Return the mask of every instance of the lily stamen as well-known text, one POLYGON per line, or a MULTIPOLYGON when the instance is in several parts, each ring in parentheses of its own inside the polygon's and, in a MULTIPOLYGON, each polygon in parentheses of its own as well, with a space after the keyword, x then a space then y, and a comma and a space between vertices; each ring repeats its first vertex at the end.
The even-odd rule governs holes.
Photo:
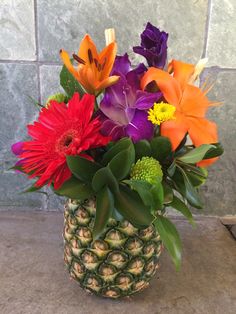
POLYGON ((75 54, 74 54, 72 55, 74 60, 81 64, 85 65, 87 63, 77 55, 75 54))
POLYGON ((93 58, 93 57, 91 49, 88 49, 88 55, 90 64, 92 64, 94 59, 93 58))

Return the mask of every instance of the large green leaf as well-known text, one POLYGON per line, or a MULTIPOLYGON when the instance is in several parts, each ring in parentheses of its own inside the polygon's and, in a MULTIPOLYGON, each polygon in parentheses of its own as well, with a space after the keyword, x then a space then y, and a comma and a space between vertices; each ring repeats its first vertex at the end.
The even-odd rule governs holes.
POLYGON ((207 178, 207 170, 204 168, 200 168, 198 169, 202 169, 202 171, 205 175, 206 176, 202 175, 199 175, 191 171, 189 171, 187 172, 188 178, 189 178, 191 182, 194 187, 198 187, 205 183, 207 178))
POLYGON ((96 213, 94 225, 93 230, 93 238, 94 240, 98 238, 104 230, 106 226, 108 221, 111 216, 114 209, 114 200, 113 196, 111 192, 107 186, 106 186, 98 192, 96 196, 96 213))
POLYGON ((172 202, 173 198, 173 191, 171 187, 164 181, 163 180, 163 185, 164 201, 163 200, 164 204, 168 204, 172 202))
POLYGON ((60 83, 63 88, 69 97, 70 98, 72 97, 75 92, 77 92, 80 94, 81 98, 86 92, 84 88, 82 86, 67 69, 64 64, 64 66, 62 68, 60 75, 60 83))
POLYGON ((54 192, 59 195, 62 196, 64 196, 73 199, 77 199, 82 201, 86 199, 89 199, 93 194, 94 193, 90 185, 86 184, 87 183, 82 182, 73 176, 63 184, 60 188, 56 190, 54 188, 54 192))
POLYGON ((211 148, 205 155, 203 159, 207 159, 217 157, 223 154, 224 150, 221 144, 222 143, 214 143, 213 146, 214 144, 214 148, 211 148))
POLYGON ((181 260, 181 241, 177 230, 174 225, 168 218, 158 215, 156 221, 155 219, 154 224, 165 246, 172 258, 177 270, 181 269, 180 268, 181 260))
POLYGON ((123 182, 127 184, 138 193, 141 198, 143 202, 146 206, 152 206, 153 208, 154 204, 155 206, 153 196, 151 191, 152 187, 153 186, 149 183, 145 181, 139 180, 124 180, 123 182))
POLYGON ((89 160, 80 156, 67 156, 66 158, 68 167, 70 169, 74 176, 81 180, 85 182, 91 182, 94 175, 101 167, 100 165, 95 162, 89 160))
POLYGON ((199 195, 197 191, 193 185, 192 184, 187 174, 182 168, 178 166, 178 168, 180 171, 183 177, 185 188, 185 195, 189 203, 193 206, 200 209, 202 208, 202 203, 199 195))
POLYGON ((111 191, 115 194, 119 192, 119 185, 117 181, 117 180, 108 166, 103 168, 102 168, 96 172, 93 178, 92 182, 92 186, 94 190, 94 191, 98 192, 100 190, 105 186, 108 186, 111 191))
POLYGON ((161 183, 159 183, 157 184, 152 186, 151 190, 150 191, 152 195, 154 203, 154 206, 152 206, 153 211, 160 210, 163 208, 164 198, 164 191, 163 187, 161 183))
POLYGON ((131 168, 135 161, 135 153, 133 144, 131 143, 127 148, 121 151, 114 156, 109 163, 109 167, 114 175, 119 181, 125 178, 129 175, 131 168))
POLYGON ((136 162, 139 158, 140 159, 145 156, 151 156, 151 148, 150 143, 146 140, 142 140, 134 144, 135 150, 135 154, 136 162))
POLYGON ((177 158, 179 159, 177 160, 183 161, 181 162, 193 164, 197 163, 202 160, 208 151, 213 148, 217 148, 213 145, 209 144, 204 144, 200 146, 191 150, 182 156, 177 158))
POLYGON ((120 188, 120 193, 118 193, 115 197, 115 208, 120 212, 123 217, 129 221, 135 226, 139 228, 144 228, 150 225, 154 219, 154 216, 150 213, 150 209, 146 206, 143 203, 137 192, 134 191, 127 187, 121 185, 120 188))
POLYGON ((167 137, 159 136, 154 138, 151 141, 152 156, 156 159, 160 161, 162 161, 167 158, 168 155, 171 154, 172 150, 172 147, 170 141, 167 137))
POLYGON ((127 149, 128 148, 133 144, 130 138, 123 138, 116 143, 105 153, 103 157, 102 162, 103 165, 107 165, 112 159, 113 158, 119 153, 123 150, 127 149))
POLYGON ((174 195, 173 200, 168 206, 169 206, 175 209, 180 212, 188 219, 191 224, 194 224, 193 217, 191 212, 185 203, 181 200, 175 196, 174 195))

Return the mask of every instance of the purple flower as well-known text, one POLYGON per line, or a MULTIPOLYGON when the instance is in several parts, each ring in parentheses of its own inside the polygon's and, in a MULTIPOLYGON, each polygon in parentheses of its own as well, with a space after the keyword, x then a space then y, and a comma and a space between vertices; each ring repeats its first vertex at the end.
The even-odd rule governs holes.
POLYGON ((124 56, 117 56, 114 65, 111 75, 119 75, 120 77, 119 81, 112 86, 106 89, 104 97, 101 102, 100 107, 103 124, 102 130, 104 134, 112 136, 113 141, 125 136, 131 137, 134 142, 136 142, 142 139, 150 139, 153 134, 153 126, 151 122, 147 120, 147 109, 151 108, 154 102, 158 101, 162 96, 161 92, 151 93, 140 90, 140 79, 144 72, 147 70, 144 64, 140 64, 136 69, 132 70, 130 62, 126 53, 124 56))
POLYGON ((151 66, 159 68, 164 68, 166 62, 167 56, 167 46, 168 34, 165 32, 160 30, 154 26, 149 22, 148 22, 145 29, 141 35, 141 46, 139 46, 133 47, 133 51, 136 53, 141 55, 145 57, 149 66, 151 66))
MULTIPOLYGON (((20 157, 20 155, 24 152, 23 148, 24 142, 18 142, 14 143, 11 147, 12 153, 18 157, 19 159, 20 157)), ((24 159, 23 159, 16 161, 15 167, 19 167, 23 166, 24 162, 24 159)), ((19 172, 17 169, 16 172, 19 172)))

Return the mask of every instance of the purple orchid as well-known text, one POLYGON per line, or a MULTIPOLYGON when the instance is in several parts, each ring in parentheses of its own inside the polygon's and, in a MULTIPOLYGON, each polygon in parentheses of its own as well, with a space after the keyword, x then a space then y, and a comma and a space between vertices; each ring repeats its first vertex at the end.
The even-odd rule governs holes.
POLYGON ((131 65, 127 53, 123 56, 117 56, 114 65, 111 75, 119 75, 120 77, 119 81, 114 85, 106 89, 104 97, 101 102, 100 107, 102 114, 103 125, 102 130, 106 135, 110 135, 114 141, 126 136, 130 137, 135 142, 136 142, 142 139, 150 139, 153 134, 153 125, 147 118, 147 110, 152 107, 154 102, 158 101, 162 96, 161 92, 151 93, 140 90, 140 78, 145 71, 147 70, 143 63, 133 70, 131 69, 131 65))
POLYGON ((145 57, 149 66, 151 66, 159 68, 164 68, 166 62, 167 56, 167 46, 168 34, 165 32, 160 30, 154 26, 149 22, 148 22, 145 29, 141 35, 141 46, 139 46, 133 47, 133 51, 136 53, 141 55, 145 57))

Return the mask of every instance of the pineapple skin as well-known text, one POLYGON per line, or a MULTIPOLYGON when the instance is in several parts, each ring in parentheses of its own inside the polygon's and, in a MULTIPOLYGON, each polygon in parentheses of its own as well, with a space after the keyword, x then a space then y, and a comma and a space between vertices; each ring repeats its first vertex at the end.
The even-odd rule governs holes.
POLYGON ((127 221, 118 221, 112 218, 110 219, 106 228, 103 233, 97 240, 93 241, 92 236, 92 231, 96 210, 94 200, 88 200, 82 203, 77 200, 72 200, 68 199, 65 205, 63 239, 64 237, 64 260, 71 277, 77 281, 82 288, 97 295, 110 298, 117 298, 129 296, 147 287, 151 279, 159 267, 159 258, 163 248, 160 238, 153 225, 145 229, 137 229, 127 221))

